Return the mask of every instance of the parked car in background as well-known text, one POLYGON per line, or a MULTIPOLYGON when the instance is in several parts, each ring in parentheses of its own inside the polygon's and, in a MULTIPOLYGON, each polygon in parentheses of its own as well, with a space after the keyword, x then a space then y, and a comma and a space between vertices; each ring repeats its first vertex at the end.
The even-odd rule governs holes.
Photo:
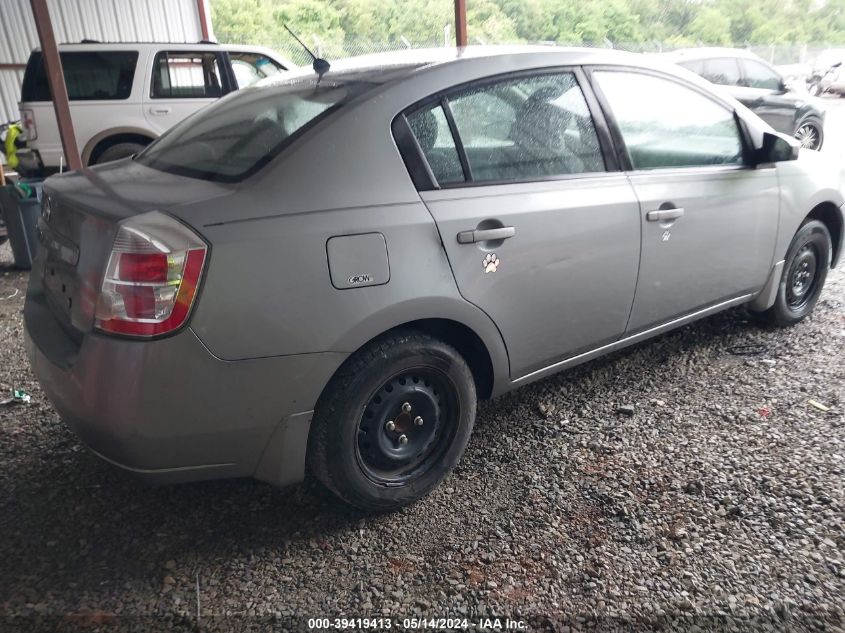
POLYGON ((693 49, 683 49, 660 55, 663 59, 676 63, 715 84, 726 87, 727 92, 754 112, 778 131, 793 136, 807 149, 819 150, 823 146, 825 112, 820 103, 806 92, 801 92, 789 85, 775 69, 752 52, 740 49, 718 48, 697 48, 693 49))
POLYGON ((831 51, 817 60, 813 73, 808 81, 808 92, 815 96, 821 96, 825 94, 830 94, 845 97, 845 50, 840 49, 831 51))
POLYGON ((473 426, 477 402, 733 306, 744 305, 761 318, 785 326, 810 315, 842 250, 843 218, 839 165, 777 133, 740 104, 688 72, 632 54, 600 50, 472 47, 375 55, 336 63, 323 77, 301 69, 225 97, 169 131, 134 158, 50 178, 44 185, 43 243, 32 273, 24 313, 27 347, 37 378, 60 414, 88 445, 111 463, 158 482, 250 475, 282 486, 302 480, 306 468, 345 501, 369 510, 391 510, 415 501, 433 489, 460 460, 473 426))
MULTIPOLYGON (((268 49, 249 46, 227 46, 210 43, 186 44, 154 43, 86 43, 59 46, 78 148, 84 165, 98 164, 135 154, 166 130, 197 110, 228 93, 293 67, 292 63, 268 49)), ((41 51, 35 50, 30 56, 23 79, 20 114, 27 147, 18 152, 22 172, 53 171, 59 169, 63 153, 41 51)))

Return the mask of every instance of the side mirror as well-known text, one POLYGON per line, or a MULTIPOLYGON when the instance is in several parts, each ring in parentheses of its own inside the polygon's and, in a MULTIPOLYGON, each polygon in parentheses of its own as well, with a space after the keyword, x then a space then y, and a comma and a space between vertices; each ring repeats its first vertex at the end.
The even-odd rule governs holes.
POLYGON ((754 151, 754 165, 761 164, 772 163, 795 160, 798 158, 800 147, 798 141, 780 133, 764 132, 763 137, 762 146, 754 151))

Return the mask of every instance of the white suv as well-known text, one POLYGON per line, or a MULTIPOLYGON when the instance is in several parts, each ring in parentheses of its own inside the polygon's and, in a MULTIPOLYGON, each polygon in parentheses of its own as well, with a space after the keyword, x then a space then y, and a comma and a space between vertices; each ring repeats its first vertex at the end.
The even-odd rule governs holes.
MULTIPOLYGON (((84 166, 119 159, 136 153, 166 130, 202 107, 228 93, 296 66, 269 49, 251 46, 230 46, 204 42, 196 44, 146 43, 103 43, 85 41, 81 44, 63 45, 59 47, 78 147, 84 166)), ((41 52, 36 49, 30 56, 24 76, 20 109, 21 121, 27 146, 18 152, 23 172, 54 171, 61 165, 63 152, 41 52)))

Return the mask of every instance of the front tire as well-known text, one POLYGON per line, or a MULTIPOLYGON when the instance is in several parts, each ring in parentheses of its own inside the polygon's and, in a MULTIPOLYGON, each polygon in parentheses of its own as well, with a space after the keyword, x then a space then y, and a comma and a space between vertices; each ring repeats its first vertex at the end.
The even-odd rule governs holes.
POLYGON ((369 511, 393 511, 416 501, 435 488, 460 460, 472 431, 476 409, 476 392, 472 374, 465 360, 453 347, 426 334, 412 330, 403 330, 377 339, 351 356, 328 385, 316 408, 309 438, 307 461, 312 474, 331 491, 351 505, 369 511))
POLYGON ((824 141, 824 132, 822 123, 817 119, 810 117, 801 121, 796 130, 794 136, 799 142, 802 148, 809 149, 817 151, 821 149, 824 141))
POLYGON ((787 252, 783 273, 774 305, 766 311, 756 314, 765 320, 781 326, 795 325, 812 313, 823 288, 830 265, 832 249, 832 241, 828 229, 822 222, 815 220, 807 220, 798 230, 787 252))

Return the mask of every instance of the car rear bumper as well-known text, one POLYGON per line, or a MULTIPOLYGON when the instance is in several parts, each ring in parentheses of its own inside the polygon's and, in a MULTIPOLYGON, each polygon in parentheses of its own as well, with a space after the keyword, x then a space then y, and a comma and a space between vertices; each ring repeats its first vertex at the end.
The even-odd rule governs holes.
POLYGON ((30 148, 25 148, 17 151, 16 155, 19 161, 17 169, 21 174, 30 174, 40 172, 44 167, 42 160, 38 151, 30 148))
POLYGON ((98 456, 149 481, 167 483, 226 477, 255 476, 280 486, 297 482, 303 477, 310 413, 321 390, 346 355, 326 353, 226 362, 213 356, 190 328, 163 340, 137 341, 86 333, 78 342, 63 329, 39 294, 39 289, 30 287, 25 308, 25 336, 28 355, 41 386, 65 422, 98 456))

